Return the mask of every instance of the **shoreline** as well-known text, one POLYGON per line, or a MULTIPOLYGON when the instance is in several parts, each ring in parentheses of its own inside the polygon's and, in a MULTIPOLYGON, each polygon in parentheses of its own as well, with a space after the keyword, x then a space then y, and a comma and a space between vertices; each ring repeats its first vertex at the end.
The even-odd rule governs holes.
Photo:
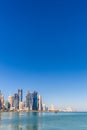
POLYGON ((42 111, 34 110, 0 110, 0 113, 9 112, 7 113, 14 112, 12 113, 18 112, 18 113, 22 112, 26 112, 26 113, 28 112, 35 113, 33 112, 38 113, 87 113, 87 111, 61 111, 57 110, 49 111, 51 110, 46 111, 42 111))
POLYGON ((44 111, 32 110, 0 110, 0 113, 7 112, 36 112, 40 113, 49 112, 55 113, 62 112, 58 110, 50 111, 44 111))

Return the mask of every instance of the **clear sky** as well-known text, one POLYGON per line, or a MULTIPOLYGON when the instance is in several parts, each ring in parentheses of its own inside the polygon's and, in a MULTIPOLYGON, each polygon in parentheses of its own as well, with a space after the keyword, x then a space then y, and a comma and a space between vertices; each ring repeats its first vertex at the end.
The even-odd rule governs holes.
POLYGON ((28 89, 29 91, 37 90, 41 94, 43 98, 43 102, 48 105, 52 103, 53 104, 60 107, 72 106, 75 109, 83 110, 87 110, 87 1, 85 0, 0 0, 0 88, 7 99, 7 96, 16 92, 18 88, 22 88, 24 91, 24 95, 26 95, 28 89))

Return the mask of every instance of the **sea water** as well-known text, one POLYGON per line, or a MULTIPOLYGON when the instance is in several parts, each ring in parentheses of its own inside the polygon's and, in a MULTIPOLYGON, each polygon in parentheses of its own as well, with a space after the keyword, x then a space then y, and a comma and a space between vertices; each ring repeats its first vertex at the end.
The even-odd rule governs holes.
POLYGON ((87 130, 87 113, 83 112, 79 112, 73 113, 75 112, 69 113, 65 113, 67 112, 63 113, 62 112, 58 113, 46 113, 30 112, 2 112, 4 113, 0 113, 0 130, 87 130))

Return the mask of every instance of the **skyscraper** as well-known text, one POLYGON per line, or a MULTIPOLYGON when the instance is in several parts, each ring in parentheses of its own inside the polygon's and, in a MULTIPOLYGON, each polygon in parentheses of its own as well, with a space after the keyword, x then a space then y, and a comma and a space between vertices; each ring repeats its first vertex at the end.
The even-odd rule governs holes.
POLYGON ((22 102, 23 98, 23 90, 22 89, 18 89, 18 90, 19 102, 22 102))
POLYGON ((0 109, 2 109, 4 104, 4 97, 1 92, 0 90, 0 109))
POLYGON ((13 104, 14 108, 17 109, 19 108, 19 96, 16 92, 14 95, 14 99, 13 104))
POLYGON ((26 96, 26 107, 30 110, 32 110, 33 101, 33 97, 31 92, 30 94, 29 90, 26 96))
POLYGON ((24 103, 23 102, 19 102, 19 110, 23 110, 24 106, 24 103))
POLYGON ((41 111, 42 109, 42 98, 39 94, 38 99, 38 110, 41 111))
POLYGON ((13 106, 13 98, 14 100, 13 96, 8 96, 8 101, 10 104, 10 110, 13 106))
POLYGON ((38 92, 34 91, 32 94, 33 98, 33 107, 32 105, 33 110, 38 110, 38 92))

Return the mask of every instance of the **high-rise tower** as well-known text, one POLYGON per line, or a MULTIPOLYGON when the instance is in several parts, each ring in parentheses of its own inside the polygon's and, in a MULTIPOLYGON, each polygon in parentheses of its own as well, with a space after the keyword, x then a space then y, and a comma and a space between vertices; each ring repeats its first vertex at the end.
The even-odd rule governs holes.
POLYGON ((32 94, 33 98, 33 108, 32 106, 33 110, 38 110, 38 92, 34 91, 32 94))
POLYGON ((1 92, 0 90, 0 109, 2 109, 4 104, 4 97, 1 92))
POLYGON ((41 111, 42 109, 42 98, 39 94, 38 99, 38 110, 41 111))
POLYGON ((26 96, 26 107, 30 110, 32 110, 33 101, 33 97, 31 92, 28 91, 27 95, 26 96))
POLYGON ((19 102, 22 102, 23 98, 23 90, 22 89, 18 89, 18 90, 19 102))
POLYGON ((19 108, 19 96, 16 92, 14 95, 14 108, 17 109, 19 108))
POLYGON ((10 104, 10 108, 14 107, 13 106, 13 98, 14 100, 13 96, 8 96, 8 101, 10 104))

